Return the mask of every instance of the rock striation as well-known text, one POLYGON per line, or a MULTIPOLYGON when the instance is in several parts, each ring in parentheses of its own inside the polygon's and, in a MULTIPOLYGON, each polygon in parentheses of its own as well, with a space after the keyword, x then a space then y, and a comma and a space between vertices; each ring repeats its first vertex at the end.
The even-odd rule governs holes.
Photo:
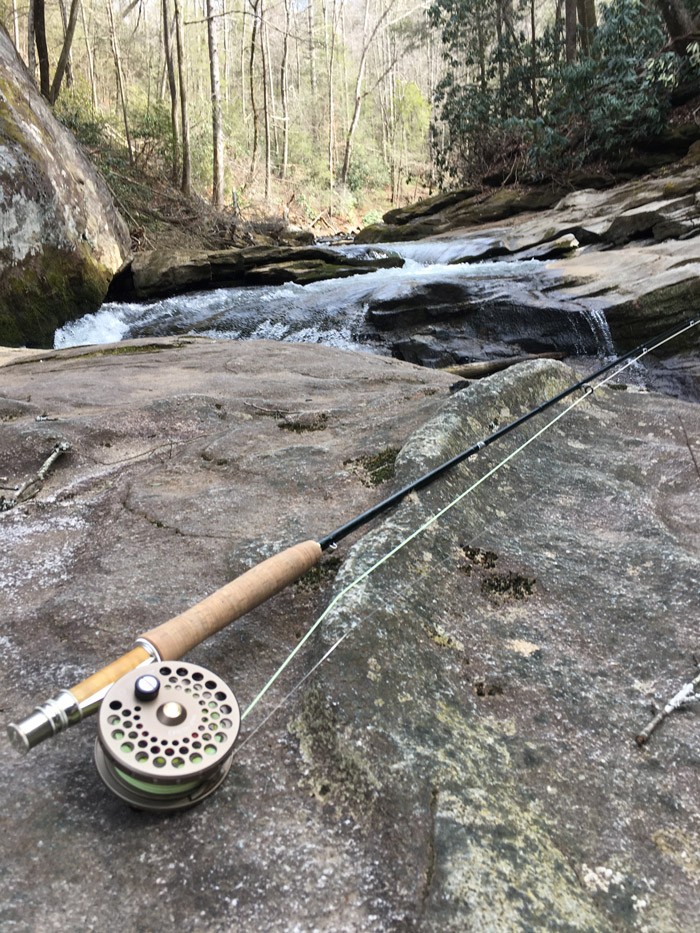
POLYGON ((119 270, 130 252, 130 239, 126 226, 116 211, 107 188, 68 131, 57 122, 37 90, 5 30, 0 25, 0 345, 50 347, 56 327, 97 309, 104 299, 113 274, 119 270))
MULTIPOLYGON (((8 801, 0 812, 5 861, 0 887, 4 922, 20 932, 75 928, 140 928, 152 916, 159 929, 378 931, 546 930, 636 933, 694 928, 700 863, 697 704, 673 715, 643 750, 633 740, 658 707, 697 673, 696 601, 700 577, 700 406, 622 387, 600 389, 342 597, 311 643, 247 719, 228 780, 203 806, 166 819, 129 810, 102 785, 91 763, 94 727, 89 720, 21 759, 1 736, 0 774, 8 801), (335 651, 306 681, 301 680, 336 642, 335 651)), ((64 685, 74 682, 129 646, 134 636, 182 610, 280 547, 327 532, 407 481, 561 389, 575 374, 559 361, 528 362, 450 396, 453 375, 385 358, 304 345, 178 338, 7 357, 0 400, 0 472, 9 486, 34 473, 54 443, 71 443, 36 498, 0 514, 0 545, 3 553, 0 706, 7 721, 64 685)), ((249 703, 330 599, 541 427, 541 421, 409 499, 354 544, 342 544, 312 575, 193 651, 188 659, 213 670, 233 687, 241 704, 249 703)))

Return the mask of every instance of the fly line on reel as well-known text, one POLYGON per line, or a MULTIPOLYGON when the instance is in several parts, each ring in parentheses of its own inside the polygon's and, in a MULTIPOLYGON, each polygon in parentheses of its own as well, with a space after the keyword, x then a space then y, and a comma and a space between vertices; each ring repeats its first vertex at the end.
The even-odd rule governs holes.
POLYGON ((185 662, 157 664, 130 672, 113 685, 101 704, 95 748, 95 761, 102 780, 115 794, 135 808, 147 810, 177 810, 195 805, 217 789, 225 778, 230 768, 233 749, 240 723, 239 708, 231 689, 219 678, 204 668, 185 662))

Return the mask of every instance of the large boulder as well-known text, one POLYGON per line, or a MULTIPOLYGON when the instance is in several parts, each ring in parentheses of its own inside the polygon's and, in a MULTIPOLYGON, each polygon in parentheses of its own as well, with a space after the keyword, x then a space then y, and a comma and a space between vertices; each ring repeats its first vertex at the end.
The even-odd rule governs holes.
MULTIPOLYGON (((96 721, 88 720, 20 759, 0 733, 0 779, 7 792, 0 816, 4 856, 0 890, 4 928, 22 933, 120 927, 164 931, 454 931, 634 933, 697 929, 697 888, 700 875, 698 703, 671 716, 642 749, 634 738, 663 703, 698 672, 697 594, 700 583, 700 503, 697 495, 700 407, 649 393, 608 388, 570 400, 581 404, 369 575, 360 576, 544 424, 545 414, 406 500, 351 547, 345 542, 307 577, 192 651, 187 660, 213 669, 247 706, 334 595, 355 580, 284 674, 246 718, 228 779, 205 804, 170 818, 131 810, 104 787, 91 763, 96 721), (345 635, 318 670, 310 669, 345 635)), ((186 338, 60 351, 2 369, 0 472, 8 486, 29 478, 58 441, 71 443, 36 498, 0 514, 2 624, 0 702, 6 723, 126 650, 137 635, 187 607, 276 549, 331 529, 563 388, 576 376, 559 362, 528 363, 449 396, 453 375, 384 358, 305 345, 186 338)))
POLYGON ((129 231, 114 207, 108 188, 90 164, 70 133, 57 122, 47 104, 39 94, 7 34, 0 26, 0 345, 50 347, 55 329, 67 321, 96 310, 103 301, 113 274, 121 267, 130 251, 129 231))

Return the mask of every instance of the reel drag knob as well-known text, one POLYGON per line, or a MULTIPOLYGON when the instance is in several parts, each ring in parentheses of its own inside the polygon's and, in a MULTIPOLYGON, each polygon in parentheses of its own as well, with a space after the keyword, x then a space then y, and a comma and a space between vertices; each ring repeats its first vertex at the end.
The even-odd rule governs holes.
POLYGON ((170 811, 194 806, 218 788, 230 769, 234 744, 240 725, 239 708, 233 693, 225 683, 204 668, 184 662, 166 662, 150 666, 146 674, 142 668, 130 672, 112 685, 101 704, 95 748, 95 761, 100 776, 109 789, 133 807, 141 810, 170 811))

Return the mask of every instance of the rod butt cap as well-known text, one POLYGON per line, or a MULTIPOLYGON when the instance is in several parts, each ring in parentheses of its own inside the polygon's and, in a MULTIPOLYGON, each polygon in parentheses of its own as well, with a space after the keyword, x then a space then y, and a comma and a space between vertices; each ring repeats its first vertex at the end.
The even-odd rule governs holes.
POLYGON ((18 723, 10 723, 7 727, 7 734, 12 745, 20 753, 25 754, 40 743, 64 730, 74 723, 80 721, 82 714, 75 699, 70 692, 64 691, 55 698, 38 707, 30 714, 18 723))

